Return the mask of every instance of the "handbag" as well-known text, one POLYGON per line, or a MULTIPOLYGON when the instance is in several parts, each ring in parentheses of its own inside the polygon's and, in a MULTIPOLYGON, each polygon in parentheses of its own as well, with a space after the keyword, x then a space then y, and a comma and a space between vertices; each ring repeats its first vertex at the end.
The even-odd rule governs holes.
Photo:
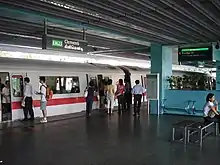
POLYGON ((216 114, 211 110, 208 112, 208 116, 211 118, 214 118, 216 114))
POLYGON ((24 98, 21 103, 21 107, 25 107, 25 98, 24 98))
POLYGON ((84 97, 86 98, 88 95, 88 90, 86 88, 84 92, 84 97))

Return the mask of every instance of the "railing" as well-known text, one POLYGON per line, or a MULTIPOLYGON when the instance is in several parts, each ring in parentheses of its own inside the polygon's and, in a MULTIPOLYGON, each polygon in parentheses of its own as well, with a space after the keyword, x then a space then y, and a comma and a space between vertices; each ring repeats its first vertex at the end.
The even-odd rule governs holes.
POLYGON ((167 107, 166 104, 167 99, 163 99, 161 105, 161 109, 162 113, 167 112, 167 110, 172 109, 179 109, 183 110, 188 114, 196 114, 196 110, 197 111, 195 107, 195 105, 196 101, 194 100, 188 100, 186 101, 187 103, 185 107, 184 108, 178 107, 167 107))

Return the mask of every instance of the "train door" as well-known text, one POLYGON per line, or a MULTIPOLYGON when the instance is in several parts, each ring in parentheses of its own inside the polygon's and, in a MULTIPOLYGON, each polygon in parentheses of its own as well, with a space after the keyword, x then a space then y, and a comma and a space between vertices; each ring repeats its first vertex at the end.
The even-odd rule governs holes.
POLYGON ((97 77, 98 82, 98 86, 99 100, 100 98, 99 103, 99 108, 102 109, 105 107, 104 100, 105 93, 104 92, 104 84, 105 86, 103 79, 103 75, 102 74, 98 74, 97 77))
MULTIPOLYGON (((88 82, 89 82, 93 81, 96 93, 97 91, 98 93, 98 89, 97 76, 95 75, 88 75, 88 82)), ((97 97, 95 97, 96 99, 94 101, 92 110, 93 109, 98 109, 99 107, 99 102, 98 104, 97 100, 98 102, 97 97)))
POLYGON ((144 88, 144 82, 142 74, 141 77, 141 84, 144 88))
MULTIPOLYGON (((142 74, 141 76, 141 84, 143 88, 144 86, 144 79, 142 74)), ((146 96, 142 97, 143 103, 145 101, 145 97, 146 96)))
POLYGON ((89 82, 92 81, 93 81, 93 82, 95 86, 96 92, 98 89, 97 76, 95 75, 89 75, 89 82))
POLYGON ((99 92, 102 91, 102 87, 104 91, 103 80, 103 75, 99 74, 97 75, 98 83, 98 90, 99 92))
POLYGON ((86 84, 88 87, 89 83, 89 76, 90 75, 86 74, 86 84))
POLYGON ((10 82, 9 73, 7 72, 0 72, 0 88, 1 92, 0 97, 0 111, 1 109, 0 118, 1 122, 9 121, 12 120, 12 114, 11 103, 11 99, 10 82))
MULTIPOLYGON (((27 74, 25 73, 12 73, 11 76, 11 97, 12 103, 14 102, 18 103, 22 101, 23 97, 23 91, 24 87, 23 78, 27 76, 27 74)), ((13 113, 13 108, 19 108, 20 110, 21 106, 17 107, 12 106, 12 120, 17 119, 21 119, 19 118, 23 117, 23 113, 22 112, 20 113, 13 113)), ((31 82, 32 84, 32 81, 31 82)))

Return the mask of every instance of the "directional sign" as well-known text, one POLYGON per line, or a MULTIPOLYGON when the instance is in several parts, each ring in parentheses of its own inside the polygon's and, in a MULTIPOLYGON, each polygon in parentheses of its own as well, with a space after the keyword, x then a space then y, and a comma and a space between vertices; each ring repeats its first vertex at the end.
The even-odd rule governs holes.
POLYGON ((213 56, 212 47, 210 46, 208 47, 197 47, 183 48, 179 48, 178 51, 178 60, 179 62, 188 61, 211 61, 213 60, 213 56))
POLYGON ((61 50, 75 51, 86 52, 87 50, 87 41, 75 39, 71 39, 58 36, 47 35, 43 35, 42 40, 42 49, 49 49, 58 50, 63 51, 61 50))

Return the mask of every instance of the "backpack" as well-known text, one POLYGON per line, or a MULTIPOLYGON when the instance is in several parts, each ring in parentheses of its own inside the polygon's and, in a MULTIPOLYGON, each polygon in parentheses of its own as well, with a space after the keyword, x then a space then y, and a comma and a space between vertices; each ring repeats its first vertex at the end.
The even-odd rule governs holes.
POLYGON ((51 90, 51 88, 44 85, 40 85, 42 86, 40 87, 44 86, 46 89, 46 99, 48 100, 52 99, 53 95, 53 90, 51 90))

